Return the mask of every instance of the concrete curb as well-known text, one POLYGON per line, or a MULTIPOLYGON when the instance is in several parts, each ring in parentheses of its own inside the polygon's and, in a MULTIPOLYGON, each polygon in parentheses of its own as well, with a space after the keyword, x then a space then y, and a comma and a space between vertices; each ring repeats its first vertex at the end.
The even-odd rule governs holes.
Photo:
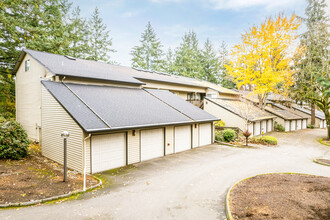
POLYGON ((253 176, 245 178, 235 183, 228 191, 226 196, 225 207, 225 211, 227 220, 234 220, 234 219, 231 213, 229 200, 230 198, 230 194, 233 188, 240 183, 251 178, 263 175, 278 174, 291 174, 306 175, 310 175, 317 176, 312 174, 296 173, 284 172, 282 173, 268 173, 260 174, 253 176))
POLYGON ((326 146, 329 146, 330 148, 330 145, 329 145, 325 143, 323 143, 323 139, 322 137, 319 141, 320 143, 326 146))
POLYGON ((224 142, 219 141, 215 141, 215 143, 226 146, 234 147, 238 148, 253 149, 260 149, 260 146, 255 145, 251 146, 240 145, 236 145, 224 142))
POLYGON ((31 201, 18 203, 12 203, 0 204, 0 210, 1 208, 18 207, 29 206, 42 203, 47 202, 54 200, 62 199, 68 197, 78 194, 88 192, 103 185, 103 183, 101 179, 97 177, 93 176, 93 178, 97 179, 99 182, 99 183, 86 189, 85 191, 81 190, 74 191, 66 194, 64 194, 57 196, 50 197, 38 200, 31 201))
POLYGON ((317 157, 316 159, 313 159, 313 162, 318 164, 326 166, 330 166, 330 164, 328 164, 318 161, 317 157))

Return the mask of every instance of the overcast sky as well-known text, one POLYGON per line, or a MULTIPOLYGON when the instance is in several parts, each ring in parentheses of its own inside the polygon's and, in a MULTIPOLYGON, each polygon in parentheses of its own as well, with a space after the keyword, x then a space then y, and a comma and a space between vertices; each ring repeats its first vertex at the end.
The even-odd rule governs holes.
MULTIPOLYGON (((293 13, 299 16, 303 16, 305 8, 307 4, 306 0, 143 0, 73 0, 73 6, 80 6, 83 17, 90 17, 95 7, 98 7, 102 18, 109 30, 113 43, 113 48, 118 51, 112 55, 112 59, 125 66, 131 66, 131 57, 130 52, 132 47, 139 44, 140 37, 148 21, 150 21, 166 51, 170 47, 173 49, 178 46, 184 33, 190 30, 194 30, 197 34, 201 48, 206 38, 209 38, 217 49, 223 40, 231 47, 240 41, 240 35, 249 29, 252 25, 262 23, 266 17, 277 15, 280 11, 289 16, 293 13)), ((329 6, 330 0, 327 0, 329 6)))

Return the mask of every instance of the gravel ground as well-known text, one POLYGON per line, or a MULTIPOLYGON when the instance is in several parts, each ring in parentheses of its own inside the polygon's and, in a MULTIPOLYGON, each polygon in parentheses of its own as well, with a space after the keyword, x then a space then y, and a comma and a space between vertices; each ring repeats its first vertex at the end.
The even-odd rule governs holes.
POLYGON ((329 167, 320 165, 313 162, 313 158, 330 158, 330 148, 317 142, 316 139, 326 135, 326 129, 310 129, 287 133, 276 133, 270 134, 277 137, 279 145, 275 147, 262 147, 258 149, 247 149, 216 145, 211 145, 137 164, 116 174, 104 173, 103 178, 107 179, 105 188, 95 192, 87 193, 79 199, 58 204, 48 204, 16 209, 0 210, 0 219, 100 219, 225 219, 224 206, 225 197, 228 190, 233 184, 240 180, 257 174, 273 172, 292 172, 312 174, 330 177, 329 167))

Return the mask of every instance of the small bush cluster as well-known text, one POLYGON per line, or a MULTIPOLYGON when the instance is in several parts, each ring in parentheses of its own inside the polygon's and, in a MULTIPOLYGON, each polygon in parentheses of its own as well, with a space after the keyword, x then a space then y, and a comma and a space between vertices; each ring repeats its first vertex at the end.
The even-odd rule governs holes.
POLYGON ((214 125, 216 126, 214 127, 224 127, 225 126, 225 122, 224 122, 221 120, 217 121, 216 121, 214 125))
POLYGON ((28 147, 30 143, 27 134, 20 124, 17 121, 13 120, 4 120, 3 117, 0 121, 0 158, 7 159, 20 159, 28 155, 28 147))
POLYGON ((274 126, 275 131, 282 132, 284 132, 285 131, 285 127, 284 126, 280 124, 275 121, 274 126))
POLYGON ((273 145, 277 145, 277 139, 275 137, 269 136, 261 136, 257 137, 252 137, 250 140, 251 143, 262 144, 273 145))
POLYGON ((310 124, 309 125, 308 123, 307 128, 314 129, 316 127, 314 125, 310 124))
POLYGON ((233 141, 235 137, 236 133, 234 130, 230 129, 227 129, 223 131, 223 137, 224 141, 229 142, 233 141))
POLYGON ((215 139, 216 141, 220 141, 223 142, 224 141, 223 136, 223 132, 218 130, 215 130, 215 139))

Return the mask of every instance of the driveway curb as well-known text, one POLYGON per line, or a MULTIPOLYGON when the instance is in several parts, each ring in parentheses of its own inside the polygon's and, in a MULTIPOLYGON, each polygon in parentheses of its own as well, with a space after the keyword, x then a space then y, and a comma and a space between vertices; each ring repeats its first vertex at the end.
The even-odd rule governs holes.
POLYGON ((226 197, 226 201, 225 208, 226 216, 227 220, 234 220, 234 219, 231 213, 229 200, 230 198, 230 194, 233 188, 240 183, 244 181, 254 177, 263 175, 278 174, 291 174, 308 175, 314 175, 312 174, 296 173, 284 172, 282 173, 268 173, 260 174, 245 178, 235 183, 228 191, 226 197))
POLYGON ((85 191, 81 190, 75 191, 57 196, 50 197, 38 200, 25 202, 17 203, 12 203, 0 204, 0 210, 1 208, 18 207, 29 206, 42 203, 47 202, 54 200, 62 199, 68 197, 82 193, 87 192, 88 192, 103 185, 103 183, 101 179, 97 177, 93 176, 93 178, 97 179, 99 182, 99 183, 86 189, 85 191))

